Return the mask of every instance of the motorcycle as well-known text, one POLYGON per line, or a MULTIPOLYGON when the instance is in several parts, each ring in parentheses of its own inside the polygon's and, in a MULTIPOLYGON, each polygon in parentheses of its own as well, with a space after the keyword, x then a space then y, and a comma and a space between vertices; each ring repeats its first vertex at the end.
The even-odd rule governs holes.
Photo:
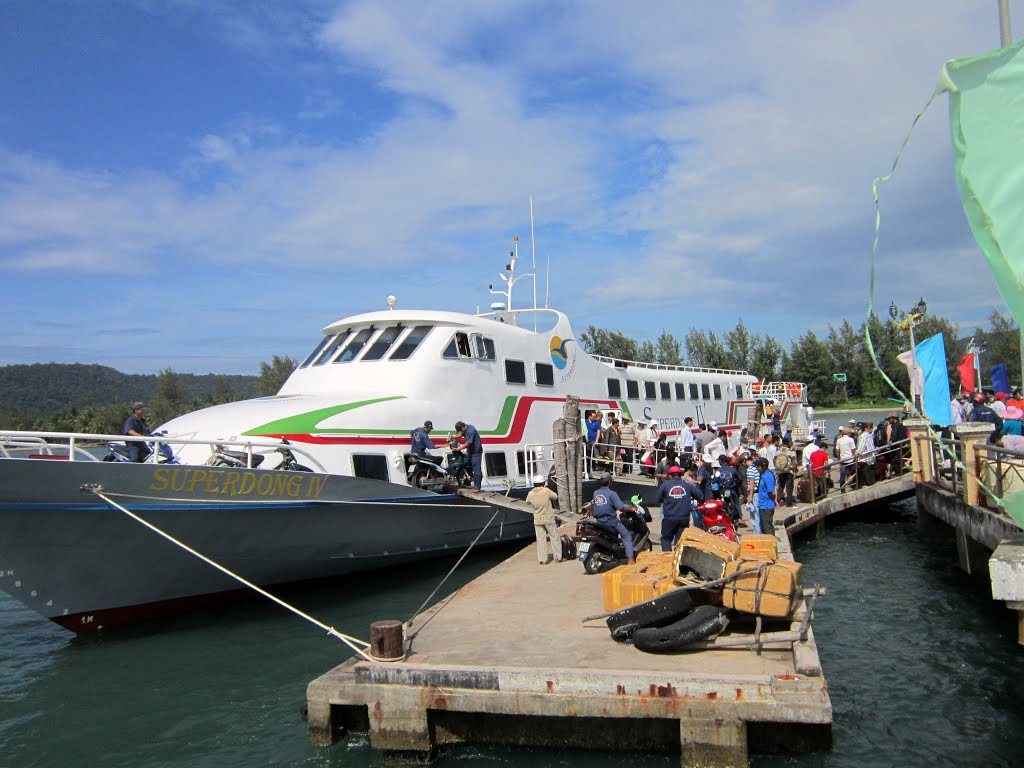
MULTIPOLYGON (((625 562, 626 558, 625 548, 616 529, 603 525, 592 517, 593 503, 589 501, 582 510, 586 517, 577 523, 574 541, 576 545, 577 557, 582 563, 586 573, 595 574, 609 570, 625 562)), ((619 519, 631 534, 634 553, 653 549, 648 524, 653 521, 652 515, 642 506, 639 496, 633 496, 631 500, 634 508, 624 508, 619 514, 619 519)))
MULTIPOLYGON (((213 451, 213 455, 207 464, 211 466, 222 466, 238 468, 259 468, 265 458, 264 454, 254 453, 250 456, 247 452, 229 450, 218 444, 213 451)), ((273 468, 277 470, 306 472, 312 472, 312 469, 299 463, 292 451, 287 447, 291 443, 286 439, 282 439, 282 445, 275 449, 281 456, 280 462, 273 468)))
POLYGON ((472 482, 471 460, 460 448, 457 440, 449 440, 450 453, 443 459, 430 455, 407 453, 404 457, 408 482, 410 486, 437 492, 444 492, 454 488, 471 486, 472 482))
MULTIPOLYGON (((156 451, 149 447, 149 454, 140 463, 160 463, 179 464, 170 445, 166 443, 155 443, 156 451)), ((130 450, 126 442, 112 441, 107 443, 108 453, 102 461, 125 463, 137 463, 132 460, 130 450)), ((162 436, 167 433, 157 432, 150 436, 162 436)))
POLYGON ((703 527, 706 532, 732 541, 736 541, 736 533, 724 502, 720 500, 710 499, 698 505, 697 510, 702 516, 703 527))

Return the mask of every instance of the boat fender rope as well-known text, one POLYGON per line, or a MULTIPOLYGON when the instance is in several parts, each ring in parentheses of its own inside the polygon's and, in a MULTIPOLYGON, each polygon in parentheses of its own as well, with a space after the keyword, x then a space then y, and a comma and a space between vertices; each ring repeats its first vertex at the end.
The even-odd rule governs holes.
POLYGON ((80 486, 81 493, 93 493, 115 509, 120 511, 162 537, 232 578, 323 630, 329 635, 339 639, 363 659, 371 661, 403 661, 405 656, 395 659, 378 659, 367 651, 371 644, 340 632, 333 627, 327 625, 268 592, 187 545, 183 542, 114 501, 105 493, 102 485, 98 483, 87 483, 80 486))

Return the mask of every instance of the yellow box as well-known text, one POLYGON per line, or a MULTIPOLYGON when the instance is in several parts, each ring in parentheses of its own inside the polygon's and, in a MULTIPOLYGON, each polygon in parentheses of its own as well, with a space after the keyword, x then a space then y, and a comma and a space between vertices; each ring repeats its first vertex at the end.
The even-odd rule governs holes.
POLYGON ((739 572, 747 572, 724 585, 722 595, 724 606, 743 612, 772 617, 785 617, 791 614, 801 595, 800 576, 801 564, 790 561, 771 563, 759 563, 748 559, 727 563, 726 576, 731 576, 739 572))
POLYGON ((778 558, 778 549, 777 538, 773 535, 755 534, 740 535, 739 542, 741 549, 738 559, 771 562, 775 562, 778 558))

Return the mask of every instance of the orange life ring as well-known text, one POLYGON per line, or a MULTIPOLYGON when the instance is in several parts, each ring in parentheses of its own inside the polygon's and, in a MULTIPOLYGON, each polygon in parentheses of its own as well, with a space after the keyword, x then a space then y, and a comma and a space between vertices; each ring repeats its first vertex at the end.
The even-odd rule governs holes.
POLYGON ((760 382, 754 382, 751 387, 752 394, 757 395, 761 394, 763 386, 760 382))
POLYGON ((785 385, 785 389, 787 397, 798 398, 800 397, 801 389, 801 385, 797 383, 788 383, 785 385))

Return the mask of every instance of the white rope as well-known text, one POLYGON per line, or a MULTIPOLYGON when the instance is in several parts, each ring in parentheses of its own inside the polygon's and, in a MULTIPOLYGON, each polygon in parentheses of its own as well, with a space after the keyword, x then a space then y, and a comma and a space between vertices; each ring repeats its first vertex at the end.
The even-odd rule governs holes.
POLYGON ((117 503, 104 493, 101 486, 87 486, 83 488, 92 492, 110 505, 174 544, 227 575, 325 631, 330 635, 335 636, 352 649, 359 656, 369 661, 400 661, 405 659, 404 653, 400 659, 379 659, 365 651, 371 644, 340 632, 303 612, 195 550, 179 540, 117 503))

